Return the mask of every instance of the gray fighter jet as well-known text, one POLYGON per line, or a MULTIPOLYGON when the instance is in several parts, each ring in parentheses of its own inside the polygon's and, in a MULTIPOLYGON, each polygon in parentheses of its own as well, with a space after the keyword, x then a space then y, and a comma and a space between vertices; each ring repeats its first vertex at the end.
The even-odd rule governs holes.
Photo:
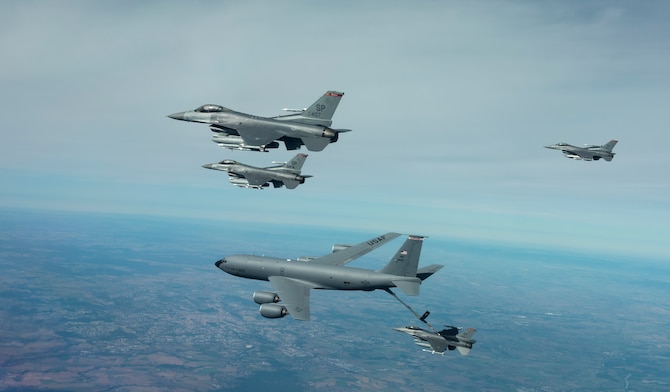
POLYGON ((288 314, 298 320, 310 320, 310 289, 373 291, 377 289, 389 290, 396 286, 408 295, 418 295, 420 283, 444 266, 432 265, 418 269, 419 258, 424 237, 410 235, 387 265, 378 271, 344 266, 349 262, 364 255, 398 237, 399 233, 388 233, 353 246, 343 245, 333 245, 333 253, 318 258, 304 257, 294 260, 253 255, 233 255, 223 258, 215 263, 216 267, 229 274, 245 278, 269 281, 275 291, 258 291, 253 294, 254 301, 260 305, 260 315, 269 318, 281 318, 288 314))
POLYGON ((412 326, 392 329, 414 336, 415 344, 424 348, 424 350, 434 354, 437 353, 444 355, 445 350, 452 350, 457 349, 463 355, 467 355, 476 341, 469 338, 477 331, 473 328, 469 328, 459 334, 459 328, 447 326, 447 328, 439 332, 435 332, 412 326))
POLYGON ((612 140, 602 146, 596 145, 586 145, 583 147, 578 147, 565 143, 561 143, 545 146, 545 148, 561 150, 566 157, 571 159, 589 161, 596 161, 602 158, 607 161, 611 161, 615 154, 612 150, 618 141, 616 140, 612 140))
POLYGON ((239 187, 248 188, 262 189, 272 184, 274 188, 278 188, 284 185, 289 189, 294 189, 300 184, 304 183, 306 178, 313 177, 309 175, 301 175, 301 169, 308 155, 304 154, 298 154, 289 161, 279 165, 268 167, 260 168, 243 164, 233 160, 224 160, 218 163, 206 164, 202 166, 204 168, 225 171, 229 173, 229 181, 233 184, 239 187))
POLYGON ((168 116, 173 119, 210 124, 210 129, 216 133, 212 140, 224 148, 257 151, 265 151, 269 148, 278 148, 278 140, 284 142, 287 150, 299 149, 301 145, 305 145, 309 151, 321 151, 329 144, 337 141, 340 133, 351 131, 344 129, 330 129, 332 123, 331 119, 344 93, 335 91, 328 91, 308 108, 300 110, 292 109, 284 109, 296 113, 273 117, 261 117, 234 111, 219 105, 209 104, 203 105, 192 111, 175 113, 168 116))

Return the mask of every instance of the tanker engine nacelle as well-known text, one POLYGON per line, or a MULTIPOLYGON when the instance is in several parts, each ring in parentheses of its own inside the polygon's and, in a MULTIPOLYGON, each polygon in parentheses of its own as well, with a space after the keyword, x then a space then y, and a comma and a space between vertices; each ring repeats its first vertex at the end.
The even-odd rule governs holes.
MULTIPOLYGON (((334 244, 332 247, 332 253, 346 249, 350 247, 351 247, 351 245, 341 244, 334 244)), ((297 261, 308 262, 317 258, 318 257, 308 256, 301 256, 299 257, 298 257, 297 261)))
POLYGON ((253 300, 258 304, 276 303, 280 301, 278 294, 272 292, 258 291, 253 293, 253 300))
POLYGON ((340 244, 334 244, 332 247, 332 253, 349 248, 352 245, 340 244))
POLYGON ((278 304, 272 303, 265 303, 260 305, 260 310, 259 308, 260 313, 263 317, 270 318, 282 318, 288 314, 288 310, 283 306, 278 304))

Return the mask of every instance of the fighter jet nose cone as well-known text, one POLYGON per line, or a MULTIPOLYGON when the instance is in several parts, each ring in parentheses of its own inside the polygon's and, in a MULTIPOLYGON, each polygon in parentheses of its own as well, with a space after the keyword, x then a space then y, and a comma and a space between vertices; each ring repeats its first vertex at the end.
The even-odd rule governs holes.
POLYGON ((213 165, 211 164, 205 164, 201 166, 204 168, 209 169, 213 169, 213 165))
POLYGON ((179 112, 166 116, 168 117, 177 120, 184 120, 184 112, 179 112))
POLYGON ((215 266, 218 268, 219 268, 222 262, 222 260, 217 260, 219 261, 215 262, 215 266))

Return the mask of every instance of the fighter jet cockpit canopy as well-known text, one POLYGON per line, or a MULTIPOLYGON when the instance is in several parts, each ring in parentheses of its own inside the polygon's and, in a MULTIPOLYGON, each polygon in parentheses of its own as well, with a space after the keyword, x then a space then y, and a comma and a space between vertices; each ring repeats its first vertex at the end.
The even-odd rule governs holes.
POLYGON ((238 163, 234 160, 230 160, 226 159, 227 160, 220 161, 219 164, 226 165, 231 165, 236 164, 238 163))
POLYGON ((205 104, 195 109, 196 112, 205 113, 212 113, 219 112, 228 111, 230 110, 222 106, 213 104, 205 104))

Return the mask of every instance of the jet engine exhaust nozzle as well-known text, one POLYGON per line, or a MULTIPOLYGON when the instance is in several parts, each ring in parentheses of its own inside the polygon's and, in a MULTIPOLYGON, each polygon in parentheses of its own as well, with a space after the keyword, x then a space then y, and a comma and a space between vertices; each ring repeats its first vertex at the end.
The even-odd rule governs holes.
POLYGON ((337 141, 339 136, 338 132, 335 131, 329 128, 326 128, 323 130, 322 137, 331 139, 332 142, 336 142, 337 141))

